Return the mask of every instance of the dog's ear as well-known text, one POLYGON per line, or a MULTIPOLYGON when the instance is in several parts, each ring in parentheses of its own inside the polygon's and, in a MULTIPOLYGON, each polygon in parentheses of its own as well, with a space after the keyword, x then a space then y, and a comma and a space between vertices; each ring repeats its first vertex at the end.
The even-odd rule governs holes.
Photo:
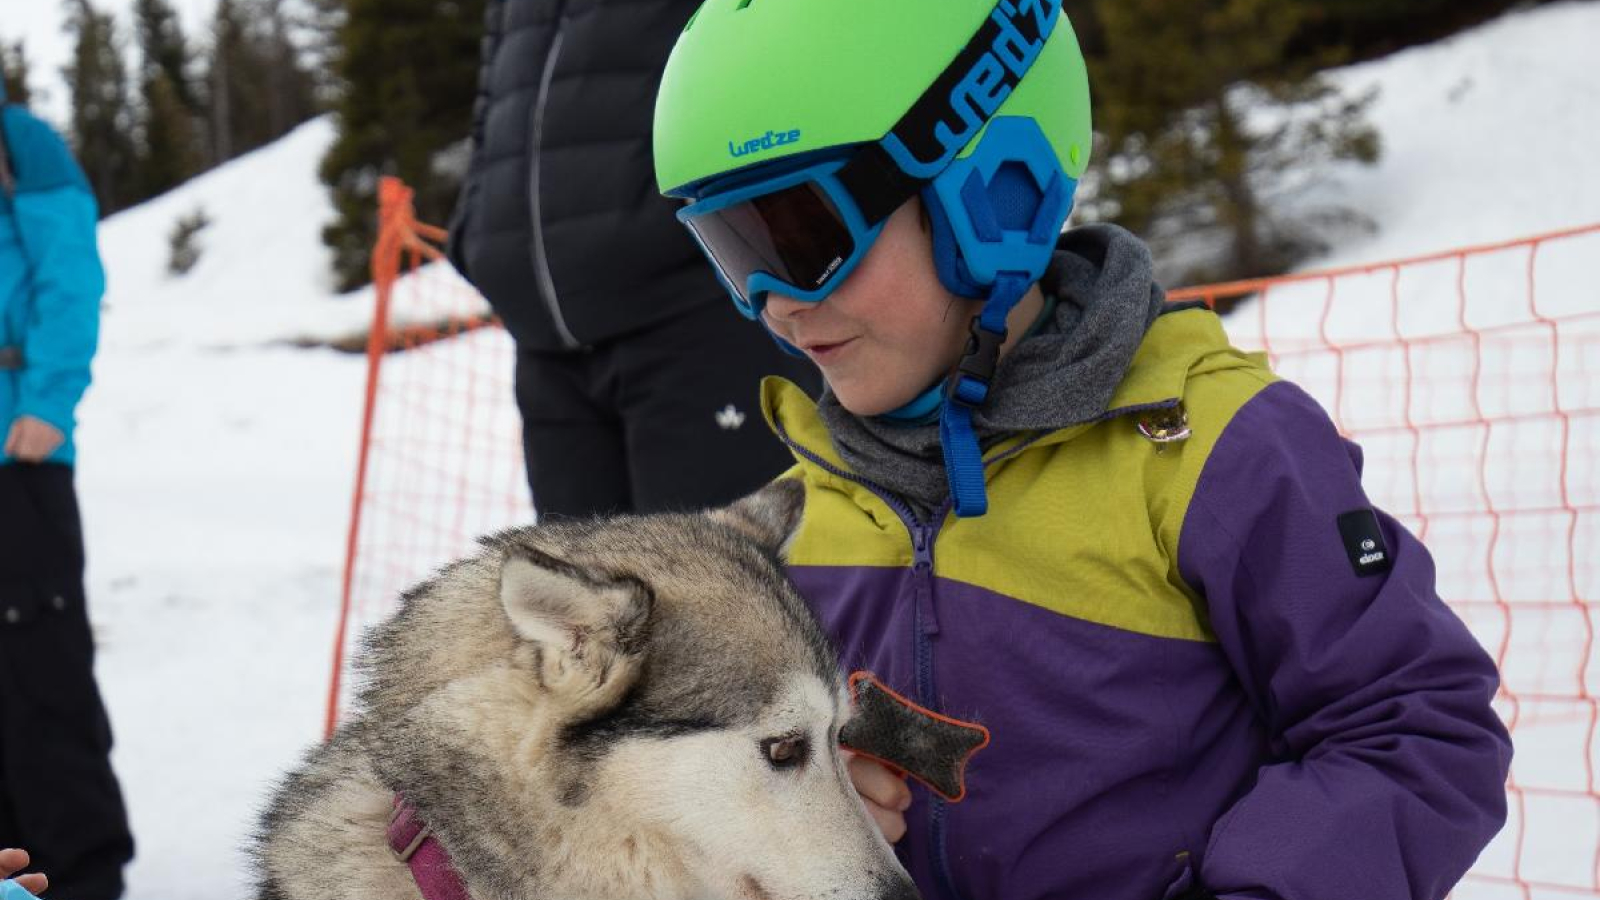
POLYGON ((654 598, 649 588, 636 578, 598 576, 523 544, 506 547, 500 578, 500 600, 513 627, 521 638, 539 646, 540 680, 548 690, 567 694, 585 708, 598 708, 615 699, 632 683, 643 657, 654 598))
POLYGON ((798 479, 786 478, 775 481, 728 506, 709 512, 710 517, 742 532, 785 559, 801 523, 805 499, 805 487, 798 479))

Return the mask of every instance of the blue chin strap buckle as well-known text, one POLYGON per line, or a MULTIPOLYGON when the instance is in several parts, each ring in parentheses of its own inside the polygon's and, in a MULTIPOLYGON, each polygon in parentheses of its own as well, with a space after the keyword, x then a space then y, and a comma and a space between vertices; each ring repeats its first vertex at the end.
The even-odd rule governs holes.
POLYGON ((1047 138, 1033 118, 1004 116, 993 119, 972 155, 954 160, 922 194, 932 224, 935 262, 942 284, 956 295, 985 300, 980 316, 974 317, 965 354, 947 379, 883 418, 903 424, 925 424, 938 417, 945 466, 955 513, 960 517, 983 516, 988 509, 981 452, 972 422, 973 414, 987 399, 1007 330, 1006 317, 1047 268, 1057 238, 1071 208, 1077 182, 1064 173, 1047 138))

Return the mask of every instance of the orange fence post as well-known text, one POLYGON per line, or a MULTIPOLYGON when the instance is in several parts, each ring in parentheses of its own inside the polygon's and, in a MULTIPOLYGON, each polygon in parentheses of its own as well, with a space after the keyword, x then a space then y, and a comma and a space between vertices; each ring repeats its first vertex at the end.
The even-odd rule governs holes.
POLYGON ((479 295, 452 271, 439 247, 447 238, 446 230, 416 221, 412 190, 393 177, 379 182, 379 228, 370 263, 376 304, 366 342, 367 380, 325 719, 325 735, 331 735, 339 723, 350 646, 360 628, 364 595, 377 593, 387 605, 432 567, 471 549, 471 537, 531 518, 519 452, 514 467, 503 463, 506 446, 521 436, 507 377, 499 384, 479 385, 480 368, 491 360, 510 361, 510 340, 479 295), (385 558, 397 518, 423 537, 450 532, 427 546, 406 546, 401 562, 385 558), (452 516, 429 516, 427 506, 437 500, 454 504, 452 516), (399 506, 392 501, 396 491, 412 494, 399 506), (508 420, 518 427, 514 437, 508 434, 508 420), (470 469, 489 470, 487 479, 470 469))
POLYGON ((351 607, 353 580, 371 447, 372 428, 377 404, 377 394, 382 358, 387 345, 389 307, 394 284, 398 277, 403 251, 419 243, 412 205, 413 191, 396 178, 385 176, 379 184, 379 232, 372 256, 370 270, 375 290, 374 315, 367 342, 367 378, 361 435, 341 591, 341 602, 334 647, 331 681, 325 723, 325 738, 331 737, 337 725, 341 684, 351 607))

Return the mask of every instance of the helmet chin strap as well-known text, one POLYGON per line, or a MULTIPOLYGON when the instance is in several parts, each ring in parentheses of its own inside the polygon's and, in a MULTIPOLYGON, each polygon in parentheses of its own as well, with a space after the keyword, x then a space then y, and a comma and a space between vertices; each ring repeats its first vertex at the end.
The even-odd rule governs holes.
POLYGON ((973 412, 986 402, 1003 345, 1008 335, 1007 318, 1036 280, 1027 272, 1002 272, 992 286, 981 313, 972 319, 969 338, 962 358, 947 377, 902 406, 879 417, 894 423, 908 425, 939 423, 942 454, 955 513, 959 517, 984 516, 988 507, 981 450, 972 421, 973 412))
POLYGON ((988 505, 981 451, 972 422, 973 412, 987 400, 1002 346, 1007 338, 1007 317, 1035 281, 1029 273, 1007 271, 999 274, 980 315, 974 318, 966 352, 943 386, 944 403, 939 417, 941 445, 949 487, 956 515, 965 518, 985 515, 988 505))
POLYGON ((1009 313, 1044 273, 1071 205, 1076 182, 1064 174, 1047 139, 1034 120, 1000 117, 989 122, 988 131, 971 156, 956 160, 921 193, 929 218, 935 272, 946 289, 956 296, 985 299, 980 313, 973 321, 966 351, 947 379, 883 418, 893 423, 924 424, 939 419, 944 464, 957 517, 981 517, 988 509, 980 449, 972 424, 973 412, 988 399, 1009 313))

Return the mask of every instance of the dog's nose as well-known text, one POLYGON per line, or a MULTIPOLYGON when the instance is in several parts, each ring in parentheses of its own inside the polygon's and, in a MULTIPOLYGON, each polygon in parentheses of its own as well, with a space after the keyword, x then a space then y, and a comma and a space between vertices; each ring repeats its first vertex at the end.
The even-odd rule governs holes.
POLYGON ((879 889, 875 896, 875 900, 921 900, 920 894, 910 879, 903 875, 889 875, 881 879, 879 889))

